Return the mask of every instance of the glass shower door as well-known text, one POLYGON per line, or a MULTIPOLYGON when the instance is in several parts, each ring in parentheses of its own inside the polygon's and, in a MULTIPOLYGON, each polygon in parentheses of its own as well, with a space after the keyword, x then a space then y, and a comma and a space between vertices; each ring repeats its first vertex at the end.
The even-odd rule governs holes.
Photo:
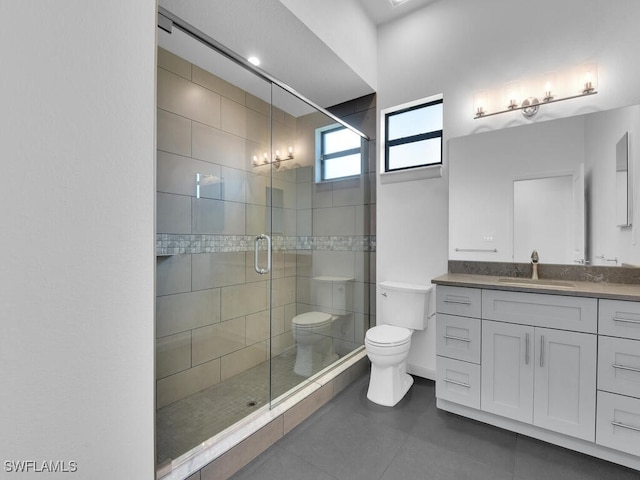
POLYGON ((361 144, 359 172, 350 172, 348 177, 334 181, 319 181, 317 176, 322 132, 328 129, 344 129, 336 120, 304 102, 290 92, 274 84, 272 88, 272 146, 273 150, 271 200, 273 256, 271 347, 271 374, 272 404, 313 380, 318 373, 335 365, 337 360, 363 345, 365 331, 369 326, 369 274, 370 256, 369 229, 370 209, 368 161, 368 143, 355 135, 357 144, 361 144))
POLYGON ((157 463, 177 465, 226 436, 254 414, 259 415, 342 357, 362 346, 369 319, 370 220, 372 213, 369 194, 372 176, 368 169, 366 142, 362 141, 361 174, 326 183, 316 179, 318 132, 342 127, 336 118, 323 113, 267 77, 250 71, 177 27, 170 33, 158 30, 157 139, 156 422, 157 463))
POLYGON ((174 461, 252 413, 270 403, 270 381, 271 280, 273 259, 270 255, 272 187, 271 172, 271 85, 212 50, 201 45, 175 29, 171 35, 160 32, 158 57, 157 214, 156 397, 157 464, 174 461))

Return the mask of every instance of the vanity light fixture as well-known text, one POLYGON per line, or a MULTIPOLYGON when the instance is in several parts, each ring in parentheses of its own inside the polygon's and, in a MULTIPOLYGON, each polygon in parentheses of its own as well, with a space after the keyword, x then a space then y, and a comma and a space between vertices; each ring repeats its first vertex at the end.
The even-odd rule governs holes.
POLYGON ((265 165, 273 164, 276 169, 279 169, 282 161, 292 160, 295 158, 293 154, 293 148, 294 147, 290 146, 287 148, 287 152, 286 156, 281 156, 279 149, 276 149, 274 154, 269 158, 268 152, 264 152, 261 161, 255 153, 252 157, 251 163, 254 168, 265 165))
POLYGON ((491 94, 486 90, 478 91, 474 97, 474 119, 477 119, 509 112, 520 110, 525 117, 530 118, 534 116, 542 105, 578 98, 591 95, 597 94, 597 67, 593 62, 582 66, 577 70, 578 85, 575 90, 571 87, 570 91, 577 91, 578 93, 560 97, 556 96, 554 88, 557 83, 555 74, 551 73, 544 76, 544 83, 541 89, 543 93, 539 96, 522 97, 519 84, 509 84, 503 90, 501 103, 506 107, 494 112, 487 112, 488 100, 491 94))

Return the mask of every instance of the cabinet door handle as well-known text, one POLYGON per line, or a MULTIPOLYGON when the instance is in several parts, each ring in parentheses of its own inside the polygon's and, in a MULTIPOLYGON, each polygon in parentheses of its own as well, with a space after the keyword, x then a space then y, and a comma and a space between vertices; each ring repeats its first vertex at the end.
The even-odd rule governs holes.
POLYGON ((617 317, 614 316, 612 319, 617 322, 629 323, 636 324, 640 324, 640 320, 636 320, 628 319, 617 317))
POLYGON ((640 373, 640 369, 632 367, 621 365, 614 364, 611 366, 615 369, 617 369, 629 371, 637 373, 640 373))
POLYGON ((444 338, 447 339, 465 342, 470 343, 471 341, 471 339, 464 338, 455 336, 445 335, 444 334, 444 338))
POLYGON ((540 342, 540 367, 543 367, 544 365, 544 337, 542 334, 540 342))
POLYGON ((530 358, 529 347, 530 335, 531 334, 527 333, 525 335, 525 365, 528 365, 529 363, 530 358))
POLYGON ((471 388, 471 385, 466 383, 444 378, 443 380, 444 382, 453 384, 467 388, 471 388))
POLYGON ((612 421, 611 424, 615 427, 619 427, 635 431, 640 432, 640 428, 634 426, 628 425, 614 421, 612 421))
POLYGON ((457 304, 470 305, 472 301, 468 300, 459 300, 455 299, 445 298, 444 301, 446 303, 452 303, 457 304))

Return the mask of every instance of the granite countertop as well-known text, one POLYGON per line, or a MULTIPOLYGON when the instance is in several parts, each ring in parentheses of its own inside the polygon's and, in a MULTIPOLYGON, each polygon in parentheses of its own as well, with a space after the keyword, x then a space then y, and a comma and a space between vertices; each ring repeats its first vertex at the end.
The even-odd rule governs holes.
POLYGON ((447 273, 431 280, 433 284, 440 285, 479 288, 488 288, 498 290, 576 296, 635 301, 640 301, 640 284, 629 284, 605 282, 596 282, 565 280, 557 280, 541 278, 540 280, 531 282, 525 277, 498 276, 492 275, 461 273, 447 273))

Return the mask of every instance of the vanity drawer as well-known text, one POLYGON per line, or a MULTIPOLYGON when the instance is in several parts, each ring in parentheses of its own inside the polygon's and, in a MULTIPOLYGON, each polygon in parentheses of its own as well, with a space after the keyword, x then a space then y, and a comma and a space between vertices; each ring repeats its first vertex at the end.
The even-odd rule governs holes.
POLYGON ((438 313, 436 319, 436 351, 437 355, 479 364, 480 363, 481 343, 481 321, 477 318, 464 317, 438 313))
POLYGON ((542 327, 590 333, 597 333, 598 300, 594 298, 568 296, 493 290, 482 290, 482 318, 492 320, 542 327))
POLYGON ((622 451, 634 455, 640 456, 640 399, 598 391, 597 402, 596 444, 622 451))
POLYGON ((640 398, 640 341, 609 337, 600 336, 598 342, 599 346, 598 359, 598 389, 621 394, 640 398))
POLYGON ((640 340, 640 302, 612 300, 603 299, 599 301, 599 333, 605 335, 635 339, 640 340))
POLYGON ((470 363, 438 356, 436 360, 437 366, 436 397, 448 401, 478 409, 480 408, 480 365, 470 363))
POLYGON ((461 316, 480 318, 481 314, 481 290, 473 288, 444 286, 436 286, 436 312, 461 316))

